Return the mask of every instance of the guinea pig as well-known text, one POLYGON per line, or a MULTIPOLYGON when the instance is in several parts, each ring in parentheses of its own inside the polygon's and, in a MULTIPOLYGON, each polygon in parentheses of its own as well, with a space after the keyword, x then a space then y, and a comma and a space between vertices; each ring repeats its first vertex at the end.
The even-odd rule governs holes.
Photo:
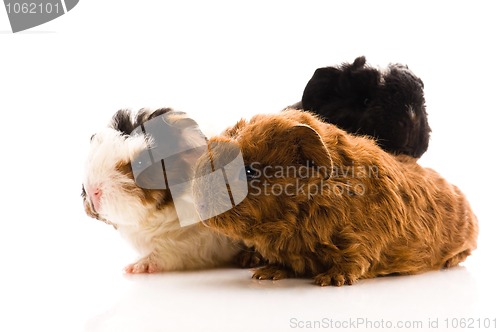
MULTIPOLYGON (((127 266, 124 270, 128 273, 148 273, 178 270, 208 268, 227 264, 236 259, 243 266, 252 266, 260 263, 258 254, 244 248, 240 244, 205 227, 199 222, 185 227, 181 227, 171 193, 168 187, 162 190, 156 189, 144 189, 138 186, 134 179, 131 161, 154 142, 142 133, 134 133, 134 129, 142 125, 147 121, 159 116, 170 116, 175 121, 183 121, 186 117, 184 113, 176 112, 166 108, 154 111, 143 109, 135 115, 129 110, 120 110, 113 117, 108 127, 92 136, 85 171, 82 192, 85 211, 89 216, 110 224, 137 249, 142 257, 138 261, 127 266)), ((182 167, 193 167, 185 163, 182 167)))
POLYGON ((429 142, 431 130, 428 123, 424 94, 424 83, 408 67, 400 64, 391 64, 387 69, 382 71, 366 65, 366 58, 362 56, 355 59, 352 64, 346 63, 336 67, 326 67, 317 69, 305 87, 301 101, 291 108, 303 109, 317 114, 325 120, 352 134, 361 135, 368 135, 376 139, 377 143, 385 150, 394 154, 403 154, 418 158, 426 152, 429 142))
POLYGON ((383 150, 370 138, 352 135, 333 125, 323 122, 313 114, 297 110, 287 110, 277 114, 255 116, 248 121, 242 120, 218 136, 209 139, 210 150, 197 160, 193 189, 197 210, 207 226, 229 237, 255 247, 270 264, 255 271, 253 277, 259 279, 280 279, 290 277, 312 277, 317 285, 349 285, 360 279, 395 274, 413 274, 455 266, 466 259, 476 247, 478 228, 477 220, 463 193, 433 170, 419 166, 414 158, 389 154, 383 150), (227 182, 215 181, 206 174, 227 166, 238 151, 242 154, 245 166, 236 171, 226 169, 227 182), (247 195, 242 201, 227 211, 219 213, 220 198, 228 192, 233 196, 247 195))

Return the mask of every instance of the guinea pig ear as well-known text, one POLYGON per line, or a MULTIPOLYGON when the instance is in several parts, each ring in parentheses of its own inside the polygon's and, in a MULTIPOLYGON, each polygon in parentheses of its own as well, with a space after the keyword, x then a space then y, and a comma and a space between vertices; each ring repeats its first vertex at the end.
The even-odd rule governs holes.
POLYGON ((307 125, 302 124, 300 125, 296 125, 291 128, 289 133, 294 143, 298 149, 299 162, 305 165, 314 167, 318 169, 318 171, 324 174, 325 179, 328 179, 331 175, 333 168, 333 162, 330 154, 324 142, 319 134, 314 129, 307 125))

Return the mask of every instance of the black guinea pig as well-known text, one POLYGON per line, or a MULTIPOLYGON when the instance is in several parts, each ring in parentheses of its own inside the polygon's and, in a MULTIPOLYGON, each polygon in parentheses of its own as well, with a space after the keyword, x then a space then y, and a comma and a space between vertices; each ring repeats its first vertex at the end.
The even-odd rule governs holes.
POLYGON ((390 64, 387 69, 382 71, 367 65, 365 57, 361 56, 355 59, 354 63, 345 63, 339 66, 318 68, 304 89, 302 101, 291 107, 307 110, 317 114, 330 123, 334 124, 350 133, 358 135, 368 135, 376 139, 378 145, 388 152, 395 154, 403 154, 417 158, 421 157, 428 147, 431 129, 428 124, 424 93, 424 83, 408 67, 400 64, 390 64))

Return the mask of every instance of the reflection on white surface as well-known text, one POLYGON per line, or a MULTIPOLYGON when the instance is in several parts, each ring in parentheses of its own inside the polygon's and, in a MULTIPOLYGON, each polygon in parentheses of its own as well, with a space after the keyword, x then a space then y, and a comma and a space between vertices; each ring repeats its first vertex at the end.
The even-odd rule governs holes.
POLYGON ((250 279, 249 271, 222 270, 199 272, 173 273, 161 275, 135 276, 130 280, 133 284, 119 301, 107 310, 87 321, 86 331, 147 331, 159 328, 166 330, 214 330, 252 331, 264 327, 266 331, 286 331, 303 322, 326 319, 343 320, 356 320, 361 319, 393 321, 422 321, 425 326, 429 319, 470 316, 477 310, 477 289, 475 281, 466 268, 460 267, 447 271, 440 271, 416 276, 390 277, 361 281, 350 287, 329 287, 323 288, 313 285, 310 280, 257 281, 250 279))

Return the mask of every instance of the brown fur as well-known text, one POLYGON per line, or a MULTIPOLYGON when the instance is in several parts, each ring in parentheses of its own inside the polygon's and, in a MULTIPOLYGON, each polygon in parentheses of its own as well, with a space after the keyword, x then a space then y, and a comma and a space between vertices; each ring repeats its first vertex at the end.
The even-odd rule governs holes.
MULTIPOLYGON (((478 228, 477 221, 465 197, 457 187, 449 183, 433 170, 420 167, 412 157, 394 156, 385 152, 370 139, 351 135, 333 125, 322 122, 308 112, 289 110, 277 115, 257 115, 249 121, 242 120, 222 134, 209 140, 211 151, 199 160, 197 171, 204 169, 204 165, 222 156, 227 145, 237 146, 242 152, 246 167, 253 165, 253 171, 248 181, 248 196, 236 207, 206 221, 207 225, 230 237, 244 241, 247 245, 254 246, 270 264, 256 271, 253 278, 261 279, 277 279, 300 276, 314 277, 316 284, 339 286, 352 283, 359 279, 392 274, 412 274, 454 266, 463 261, 476 247, 478 228), (276 170, 284 167, 307 168, 310 172, 308 176, 283 176, 258 174, 266 168, 276 170), (266 188, 289 188, 289 192, 278 194, 263 194, 266 188), (345 171, 350 166, 355 170, 352 175, 345 171), (319 187, 323 191, 314 193, 319 187), (225 141, 226 145, 216 145, 225 141)), ((210 188, 210 200, 217 200, 216 194, 222 186, 199 179, 195 184, 195 193, 204 192, 204 188, 210 188)))

